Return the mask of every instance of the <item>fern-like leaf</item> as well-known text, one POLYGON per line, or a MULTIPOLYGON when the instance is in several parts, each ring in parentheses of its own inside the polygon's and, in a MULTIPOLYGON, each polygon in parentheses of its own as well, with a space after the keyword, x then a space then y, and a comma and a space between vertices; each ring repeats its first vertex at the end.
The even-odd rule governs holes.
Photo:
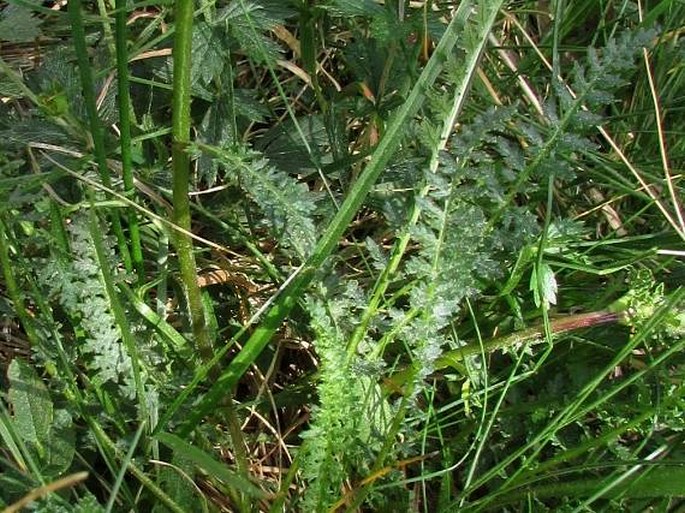
POLYGON ((261 215, 253 216, 261 219, 262 224, 270 229, 276 238, 288 248, 294 249, 298 256, 303 259, 310 254, 316 240, 316 233, 312 215, 315 209, 315 197, 306 186, 273 166, 258 153, 241 147, 234 147, 233 152, 203 145, 199 145, 201 150, 212 156, 226 171, 226 179, 232 182, 245 192, 253 204, 261 210, 261 215))

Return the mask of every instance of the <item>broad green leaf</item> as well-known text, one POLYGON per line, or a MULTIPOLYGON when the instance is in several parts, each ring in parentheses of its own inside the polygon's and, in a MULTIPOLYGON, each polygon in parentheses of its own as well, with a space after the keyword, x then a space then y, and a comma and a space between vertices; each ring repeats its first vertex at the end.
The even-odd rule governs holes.
POLYGON ((53 404, 49 396, 47 389, 35 371, 31 366, 19 359, 14 359, 9 367, 8 376, 10 382, 9 399, 13 407, 15 428, 17 432, 25 441, 33 443, 37 449, 40 456, 44 457, 47 443, 49 442, 49 431, 54 419, 53 404))

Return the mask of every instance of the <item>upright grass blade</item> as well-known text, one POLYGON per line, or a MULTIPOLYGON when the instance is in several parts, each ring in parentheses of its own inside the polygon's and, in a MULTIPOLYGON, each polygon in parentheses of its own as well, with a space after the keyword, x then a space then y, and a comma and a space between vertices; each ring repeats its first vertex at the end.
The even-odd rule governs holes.
MULTIPOLYGON (((126 0, 116 0, 115 24, 118 95, 120 142, 123 181, 124 185, 124 194, 132 200, 135 190, 134 185, 132 166, 131 137, 131 107, 129 85, 126 16, 126 0)), ((128 216, 129 235, 131 246, 131 254, 133 267, 137 273, 139 283, 144 282, 143 258, 137 214, 134 209, 130 209, 128 216)))
MULTIPOLYGON (((190 113, 191 93, 191 63, 193 12, 193 0, 177 0, 175 5, 176 27, 173 50, 172 148, 173 180, 173 208, 172 221, 187 232, 191 231, 191 218, 189 194, 190 170, 190 157, 187 151, 190 138, 191 117, 190 113)), ((192 239, 188 234, 176 232, 174 239, 178 254, 181 277, 187 296, 188 306, 194 339, 204 362, 210 361, 213 352, 211 336, 208 329, 199 286, 192 239)))
POLYGON ((192 415, 184 424, 181 430, 182 434, 188 434, 206 414, 212 411, 221 399, 234 388, 240 378, 266 346, 274 333, 305 291, 319 269, 334 249, 376 180, 399 146, 409 121, 423 104, 427 92, 437 78, 456 43, 472 10, 473 2, 463 2, 447 28, 428 63, 404 103, 395 114, 364 172, 360 176, 314 249, 313 253, 293 278, 282 290, 271 308, 242 349, 216 381, 200 403, 194 407, 192 415))
MULTIPOLYGON (((112 188, 111 178, 107 167, 105 146, 102 126, 98 115, 94 91, 94 86, 85 37, 85 32, 81 7, 81 0, 76 0, 68 2, 68 9, 72 26, 73 43, 77 58, 83 95, 88 115, 91 135, 93 140, 94 155, 103 185, 109 189, 112 188)), ((111 217, 112 227, 117 239, 118 248, 127 271, 132 269, 130 254, 119 216, 117 210, 112 210, 111 217)))
POLYGON ((132 460, 139 441, 145 427, 145 422, 142 422, 136 432, 131 443, 128 451, 122 461, 121 469, 117 475, 114 485, 112 488, 105 510, 106 513, 111 513, 120 488, 124 479, 128 465, 130 464, 132 460))
POLYGON ((147 475, 136 463, 125 455, 122 450, 107 434, 102 427, 91 419, 88 419, 90 430, 104 450, 116 457, 138 481, 154 495, 158 501, 171 511, 175 513, 184 513, 184 510, 170 497, 151 479, 147 475))

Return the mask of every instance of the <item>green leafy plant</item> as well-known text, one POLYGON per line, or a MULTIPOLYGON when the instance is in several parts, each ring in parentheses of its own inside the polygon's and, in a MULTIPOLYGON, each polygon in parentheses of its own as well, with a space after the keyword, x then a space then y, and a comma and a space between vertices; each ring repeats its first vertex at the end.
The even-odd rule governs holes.
POLYGON ((130 3, 119 1, 46 6, 16 1, 0 7, 0 362, 3 388, 0 398, 0 504, 11 511, 30 505, 40 511, 611 511, 674 510, 682 496, 683 287, 680 122, 682 90, 679 33, 685 11, 675 2, 543 2, 319 0, 130 3))

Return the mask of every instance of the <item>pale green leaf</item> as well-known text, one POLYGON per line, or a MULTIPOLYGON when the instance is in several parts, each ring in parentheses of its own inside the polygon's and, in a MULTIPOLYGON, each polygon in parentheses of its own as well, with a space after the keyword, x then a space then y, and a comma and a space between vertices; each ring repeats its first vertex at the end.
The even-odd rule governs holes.
POLYGON ((536 306, 539 307, 544 304, 545 308, 548 308, 550 304, 556 304, 557 300, 557 292, 558 288, 554 272, 548 264, 543 263, 535 268, 531 276, 530 285, 530 289, 533 293, 536 306))

